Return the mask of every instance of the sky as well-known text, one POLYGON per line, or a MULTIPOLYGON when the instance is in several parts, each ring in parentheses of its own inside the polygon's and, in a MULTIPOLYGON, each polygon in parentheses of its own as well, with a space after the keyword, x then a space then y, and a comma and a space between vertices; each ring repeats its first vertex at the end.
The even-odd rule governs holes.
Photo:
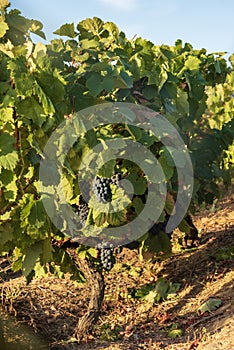
POLYGON ((75 25, 86 18, 98 17, 105 21, 110 21, 115 23, 126 35, 130 39, 134 36, 142 37, 151 41, 157 45, 166 44, 173 45, 177 39, 181 39, 185 42, 191 43, 195 49, 206 48, 208 52, 221 52, 226 51, 230 56, 234 51, 234 0, 197 0, 193 1, 183 0, 79 0, 42 0, 38 1, 28 0, 10 0, 12 8, 16 8, 20 10, 25 17, 36 19, 41 21, 44 25, 44 30, 48 41, 57 36, 52 33, 64 23, 75 23, 75 25))

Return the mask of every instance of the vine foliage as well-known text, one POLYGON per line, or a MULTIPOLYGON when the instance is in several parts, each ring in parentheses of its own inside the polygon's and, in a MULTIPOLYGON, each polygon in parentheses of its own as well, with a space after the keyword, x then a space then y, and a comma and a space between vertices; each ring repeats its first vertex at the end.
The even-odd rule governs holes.
MULTIPOLYGON (((67 238, 53 226, 45 211, 39 191, 39 167, 45 145, 51 134, 65 118, 72 118, 73 113, 90 106, 106 102, 127 102, 144 105, 165 116, 179 131, 189 150, 194 167, 195 185, 192 201, 189 209, 192 213, 201 204, 211 204, 220 194, 220 184, 230 185, 233 175, 234 97, 234 56, 230 56, 230 64, 226 61, 222 52, 209 53, 204 49, 196 50, 188 43, 177 40, 174 46, 158 45, 139 37, 129 40, 112 22, 104 22, 96 17, 83 20, 76 26, 72 23, 65 24, 55 31, 56 38, 49 43, 33 42, 31 34, 35 34, 45 40, 42 23, 23 17, 18 9, 11 9, 8 0, 0 0, 0 188, 0 213, 1 217, 0 236, 0 251, 1 255, 10 253, 14 270, 22 270, 29 282, 34 276, 42 276, 49 271, 61 277, 68 271, 75 280, 83 281, 84 279, 68 249, 63 249, 53 242, 63 241, 67 238)), ((77 179, 80 156, 99 142, 103 143, 116 136, 141 142, 154 153, 163 168, 168 184, 168 193, 165 207, 157 224, 163 224, 171 214, 177 191, 177 176, 174 162, 164 146, 146 131, 132 129, 127 125, 110 125, 101 126, 82 136, 70 150, 67 156, 62 182, 67 202, 76 207, 81 199, 77 179)), ((107 215, 99 209, 89 211, 88 221, 99 227, 123 225, 142 211, 147 193, 147 181, 140 168, 128 161, 111 162, 99 172, 98 176, 111 177, 116 169, 134 185, 134 198, 123 211, 115 215, 107 215)), ((160 228, 157 235, 143 232, 139 243, 142 255, 147 250, 154 254, 170 252, 170 240, 160 228)), ((100 262, 97 249, 78 244, 75 251, 79 257, 91 260, 99 270, 100 262)), ((183 219, 179 228, 187 234, 192 228, 191 223, 183 219)), ((112 185, 112 195, 123 197, 120 187, 112 185)), ((92 199, 88 206, 93 206, 92 199)))

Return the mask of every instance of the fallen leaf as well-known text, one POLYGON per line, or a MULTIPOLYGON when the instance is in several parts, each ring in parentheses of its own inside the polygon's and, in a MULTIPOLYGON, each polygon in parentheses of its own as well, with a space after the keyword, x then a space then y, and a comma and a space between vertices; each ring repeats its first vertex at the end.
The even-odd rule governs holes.
POLYGON ((211 298, 208 300, 199 307, 198 310, 199 313, 211 312, 216 310, 222 303, 223 302, 219 299, 213 298, 211 298))

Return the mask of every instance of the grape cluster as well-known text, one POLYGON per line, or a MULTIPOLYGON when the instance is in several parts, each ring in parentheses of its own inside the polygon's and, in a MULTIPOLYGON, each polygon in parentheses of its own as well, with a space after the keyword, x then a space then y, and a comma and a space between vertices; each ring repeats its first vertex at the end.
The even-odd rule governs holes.
POLYGON ((113 266, 115 261, 114 260, 113 254, 114 248, 113 244, 111 244, 107 242, 102 242, 97 245, 97 248, 99 252, 101 263, 104 268, 104 269, 108 270, 108 271, 112 269, 113 266))
POLYGON ((108 178, 96 176, 94 180, 93 187, 93 191, 97 198, 98 202, 106 203, 111 201, 112 195, 110 185, 113 184, 117 186, 120 186, 120 181, 122 178, 121 173, 117 172, 110 178, 108 178))
POLYGON ((111 179, 111 183, 117 186, 120 186, 120 181, 122 180, 122 176, 121 173, 117 172, 113 175, 112 175, 111 179))
POLYGON ((86 205, 88 204, 79 206, 78 212, 81 225, 84 226, 85 226, 86 221, 88 216, 89 210, 88 206, 86 205))
POLYGON ((97 200, 101 203, 105 203, 110 202, 112 197, 110 185, 111 183, 111 179, 107 178, 99 178, 101 177, 96 176, 94 180, 93 187, 93 191, 96 196, 97 200))
POLYGON ((87 204, 81 196, 79 200, 79 205, 77 207, 77 213, 79 217, 81 225, 84 226, 85 226, 86 221, 88 216, 89 210, 89 208, 87 204))

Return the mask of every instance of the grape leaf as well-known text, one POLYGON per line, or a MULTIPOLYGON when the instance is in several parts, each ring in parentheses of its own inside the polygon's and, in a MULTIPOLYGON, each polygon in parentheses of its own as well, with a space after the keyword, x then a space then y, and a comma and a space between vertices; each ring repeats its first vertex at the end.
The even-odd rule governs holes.
POLYGON ((86 82, 86 86, 89 90, 91 94, 95 97, 103 90, 102 82, 103 80, 102 76, 98 73, 97 72, 93 72, 93 74, 88 78, 86 82))
POLYGON ((0 228, 0 250, 3 249, 4 246, 6 242, 10 241, 14 238, 13 233, 13 229, 10 223, 1 223, 0 228))
POLYGON ((125 211, 119 211, 121 212, 108 213, 107 217, 107 221, 110 225, 115 226, 119 226, 124 223, 126 223, 126 215, 125 211))
POLYGON ((27 249, 24 257, 22 265, 22 270, 25 277, 26 275, 26 277, 31 273, 35 266, 37 261, 39 260, 40 256, 43 252, 43 244, 41 241, 36 243, 27 249))
POLYGON ((100 213, 99 211, 93 210, 93 219, 95 223, 98 227, 103 226, 107 221, 107 214, 102 212, 100 213))
POLYGON ((209 299, 198 308, 198 310, 200 313, 211 312, 216 310, 222 303, 223 302, 219 299, 213 298, 211 298, 209 299))
POLYGON ((8 6, 10 5, 8 4, 10 4, 8 0, 0 0, 0 8, 3 9, 8 6))
POLYGON ((2 38, 5 34, 9 28, 8 24, 4 21, 3 17, 0 17, 0 38, 2 38))
POLYGON ((18 154, 14 147, 15 140, 14 137, 7 133, 1 132, 0 130, 0 170, 2 166, 5 169, 13 171, 15 168, 18 162, 18 154))
POLYGON ((79 34, 75 32, 75 30, 74 23, 67 23, 63 25, 60 28, 53 32, 55 34, 62 36, 66 36, 72 38, 74 38, 79 34))
POLYGON ((133 172, 126 177, 126 180, 129 180, 132 184, 134 188, 134 194, 137 195, 143 195, 145 192, 147 187, 147 183, 146 179, 133 172))
POLYGON ((134 207, 137 214, 138 216, 144 208, 144 205, 142 201, 139 197, 137 197, 133 199, 133 207, 134 207))
POLYGON ((42 31, 43 25, 40 21, 36 20, 31 20, 30 26, 29 30, 36 35, 37 35, 46 40, 46 37, 44 32, 42 31))
POLYGON ((160 233, 154 236, 151 236, 146 239, 144 243, 144 244, 147 248, 148 251, 156 253, 164 252, 165 253, 170 253, 171 251, 171 243, 169 238, 164 232, 160 232, 160 233))
POLYGON ((201 63, 200 59, 194 56, 189 56, 186 60, 184 66, 186 68, 190 70, 194 70, 199 69, 199 67, 201 63))
POLYGON ((89 38, 94 36, 92 35, 99 35, 103 28, 103 22, 100 18, 96 17, 92 17, 94 18, 88 18, 80 22, 77 27, 81 34, 81 39, 84 38, 89 38))
POLYGON ((174 330, 170 330, 168 333, 168 337, 172 338, 173 339, 174 339, 183 335, 183 331, 180 329, 172 329, 174 330))

